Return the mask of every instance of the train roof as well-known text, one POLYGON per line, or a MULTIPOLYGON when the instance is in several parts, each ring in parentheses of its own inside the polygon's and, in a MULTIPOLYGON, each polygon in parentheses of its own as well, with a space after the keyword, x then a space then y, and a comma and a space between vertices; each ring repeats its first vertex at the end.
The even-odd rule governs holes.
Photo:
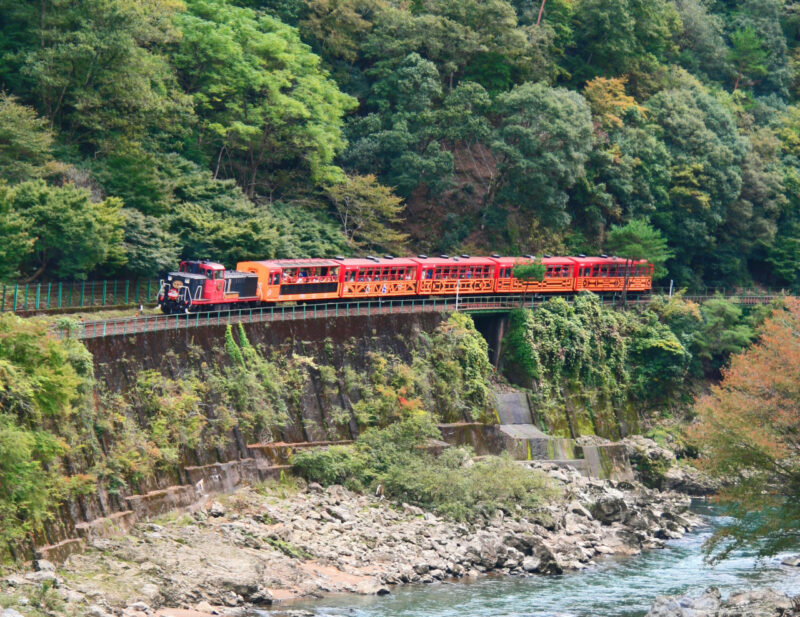
POLYGON ((414 266, 418 265, 415 261, 409 258, 402 257, 396 258, 376 258, 375 259, 361 258, 356 258, 336 259, 336 262, 345 266, 346 267, 364 267, 387 266, 414 266))
POLYGON ((308 258, 310 259, 290 259, 268 260, 261 260, 253 262, 266 267, 277 267, 281 268, 302 267, 335 267, 341 264, 337 261, 333 260, 308 258))
POLYGON ((422 257, 410 258, 411 261, 418 263, 424 266, 457 265, 494 265, 495 263, 491 258, 485 257, 464 257, 460 256, 448 257, 436 256, 438 257, 422 257))
MULTIPOLYGON (((573 259, 582 265, 589 264, 604 264, 625 262, 627 258, 616 256, 589 256, 585 257, 577 257, 573 259)), ((634 263, 647 263, 646 258, 641 260, 628 260, 634 263)))
POLYGON ((566 256, 544 257, 536 257, 532 258, 515 256, 505 256, 503 257, 492 257, 491 259, 495 262, 503 266, 534 263, 542 263, 546 265, 555 265, 572 264, 577 262, 576 258, 566 256))
POLYGON ((184 259, 179 263, 196 263, 212 270, 217 271, 221 270, 225 270, 225 266, 219 263, 203 259, 202 260, 194 259, 184 259))

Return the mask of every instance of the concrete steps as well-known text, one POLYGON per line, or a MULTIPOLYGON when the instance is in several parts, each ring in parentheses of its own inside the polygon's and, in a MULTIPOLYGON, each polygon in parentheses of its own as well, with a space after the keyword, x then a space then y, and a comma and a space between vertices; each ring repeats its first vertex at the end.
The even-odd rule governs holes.
POLYGON ((477 423, 458 423, 439 426, 445 440, 452 445, 470 445, 478 456, 508 452, 518 460, 536 460, 549 462, 561 466, 572 466, 588 476, 617 479, 628 479, 634 477, 623 448, 615 444, 608 444, 593 446, 579 446, 573 439, 548 436, 535 425, 533 412, 526 393, 517 391, 495 392, 497 417, 499 422, 496 426, 477 423))

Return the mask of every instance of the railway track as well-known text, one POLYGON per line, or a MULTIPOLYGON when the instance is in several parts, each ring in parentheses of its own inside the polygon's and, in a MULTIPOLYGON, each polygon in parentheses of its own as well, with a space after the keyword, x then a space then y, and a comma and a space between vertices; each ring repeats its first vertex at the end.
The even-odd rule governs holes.
MULTIPOLYGON (((69 326, 54 327, 55 333, 61 338, 72 337, 84 339, 118 336, 135 336, 143 333, 242 323, 264 323, 295 320, 438 312, 495 313, 507 312, 517 308, 534 308, 551 299, 545 296, 491 295, 459 298, 452 297, 379 301, 343 302, 270 306, 261 308, 180 315, 161 315, 113 318, 104 320, 84 320, 69 326)), ((733 295, 725 297, 730 301, 744 305, 767 304, 779 296, 775 294, 767 295, 733 295)), ((639 305, 649 303, 652 296, 630 294, 627 300, 627 305, 639 305)), ((603 304, 622 308, 624 302, 618 297, 602 297, 603 304)), ((684 299, 700 302, 719 296, 713 295, 684 296, 684 299)))

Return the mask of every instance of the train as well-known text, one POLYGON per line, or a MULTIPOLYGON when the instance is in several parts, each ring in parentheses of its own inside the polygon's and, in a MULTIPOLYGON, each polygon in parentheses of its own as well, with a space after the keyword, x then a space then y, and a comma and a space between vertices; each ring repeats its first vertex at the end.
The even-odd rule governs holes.
POLYGON ((565 257, 526 255, 522 257, 499 256, 475 257, 466 254, 455 256, 442 255, 436 256, 396 257, 388 255, 382 257, 314 259, 284 259, 238 262, 235 270, 228 270, 221 264, 206 259, 182 260, 177 271, 167 273, 160 283, 157 299, 162 312, 172 314, 252 308, 284 302, 336 301, 494 294, 572 294, 584 291, 599 293, 648 292, 652 286, 653 264, 645 260, 632 260, 609 255, 565 257), (544 266, 544 280, 524 280, 514 276, 516 266, 540 263, 544 266))

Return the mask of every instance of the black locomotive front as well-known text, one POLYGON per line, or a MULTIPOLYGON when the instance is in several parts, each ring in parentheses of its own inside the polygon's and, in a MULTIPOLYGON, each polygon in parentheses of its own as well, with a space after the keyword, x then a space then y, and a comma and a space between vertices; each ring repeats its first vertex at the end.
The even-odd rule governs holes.
POLYGON ((185 272, 170 272, 162 282, 158 297, 158 305, 165 314, 187 313, 190 309, 193 301, 203 298, 203 288, 206 279, 204 275, 185 272))

